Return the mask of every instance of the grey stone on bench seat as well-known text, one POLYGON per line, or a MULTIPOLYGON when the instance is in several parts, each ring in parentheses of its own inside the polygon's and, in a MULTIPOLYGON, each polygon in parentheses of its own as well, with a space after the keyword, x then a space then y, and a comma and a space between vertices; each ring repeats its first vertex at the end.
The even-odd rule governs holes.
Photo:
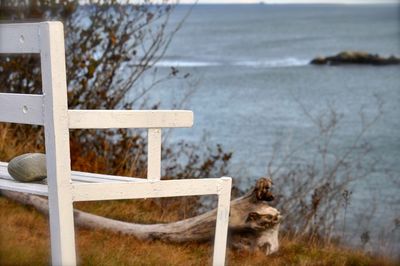
POLYGON ((46 178, 47 174, 46 173, 46 158, 45 154, 39 153, 28 153, 16 157, 11 160, 8 165, 8 171, 11 177, 18 181, 23 182, 33 182, 40 181, 46 178))

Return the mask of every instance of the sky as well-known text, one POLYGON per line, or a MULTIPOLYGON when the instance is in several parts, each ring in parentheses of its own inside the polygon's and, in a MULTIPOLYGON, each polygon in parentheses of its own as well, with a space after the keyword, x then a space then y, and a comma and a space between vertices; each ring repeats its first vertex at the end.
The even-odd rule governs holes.
MULTIPOLYGON (((215 3, 215 4, 222 3, 230 3, 245 4, 258 3, 263 2, 267 4, 269 3, 274 4, 282 4, 295 3, 299 4, 308 3, 313 3, 336 4, 368 4, 391 3, 399 3, 399 0, 198 0, 198 3, 202 3, 206 4, 215 3)), ((195 2, 195 0, 180 0, 179 3, 191 3, 195 2)))

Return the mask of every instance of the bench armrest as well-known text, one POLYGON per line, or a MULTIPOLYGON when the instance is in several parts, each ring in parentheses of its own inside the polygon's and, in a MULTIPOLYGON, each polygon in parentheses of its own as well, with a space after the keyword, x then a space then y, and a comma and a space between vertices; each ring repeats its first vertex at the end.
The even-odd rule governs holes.
POLYGON ((193 124, 193 112, 184 110, 175 111, 171 110, 68 110, 69 128, 74 129, 87 129, 92 128, 96 129, 109 128, 166 128, 187 127, 191 127, 193 124))

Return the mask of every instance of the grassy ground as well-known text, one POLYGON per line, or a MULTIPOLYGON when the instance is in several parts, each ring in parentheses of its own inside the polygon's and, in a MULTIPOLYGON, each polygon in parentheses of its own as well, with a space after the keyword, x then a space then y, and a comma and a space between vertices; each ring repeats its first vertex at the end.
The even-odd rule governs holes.
MULTIPOLYGON (((80 265, 209 265, 212 252, 211 244, 194 244, 178 245, 166 244, 158 241, 150 242, 144 242, 131 237, 99 230, 76 229, 77 251, 80 265)), ((49 231, 47 218, 40 214, 32 208, 20 205, 0 196, 0 265, 48 265, 50 256, 49 231)), ((228 265, 397 265, 386 258, 372 257, 357 251, 349 250, 334 246, 322 246, 284 238, 281 242, 281 249, 277 254, 267 257, 260 253, 253 254, 228 250, 228 265)), ((141 201, 130 201, 91 203, 80 204, 79 208, 109 216, 118 216, 126 220, 152 220, 159 214, 155 207, 143 200, 141 201), (155 212, 148 212, 149 208, 153 208, 155 212), (132 213, 139 218, 133 219, 132 213)), ((173 215, 157 220, 172 220, 176 219, 173 215)))

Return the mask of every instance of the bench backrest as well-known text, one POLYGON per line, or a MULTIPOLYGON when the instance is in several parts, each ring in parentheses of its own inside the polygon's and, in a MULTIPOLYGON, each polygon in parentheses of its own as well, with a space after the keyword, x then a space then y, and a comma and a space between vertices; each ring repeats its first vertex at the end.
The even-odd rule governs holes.
POLYGON ((45 142, 46 150, 47 170, 49 186, 57 189, 61 186, 70 183, 70 159, 67 98, 67 89, 65 63, 64 34, 62 22, 44 22, 40 23, 0 24, 0 53, 13 54, 19 54, 36 53, 40 54, 41 65, 42 87, 42 95, 17 94, 5 93, 0 93, 0 121, 5 122, 40 125, 45 126, 45 142))
POLYGON ((63 25, 59 22, 41 22, 43 23, 0 24, 0 53, 39 53, 41 61, 42 82, 43 86, 42 90, 43 94, 39 95, 0 93, 0 122, 6 122, 41 125, 45 126, 45 143, 46 147, 47 171, 49 177, 56 176, 62 185, 70 181, 70 166, 69 129, 86 128, 148 128, 148 169, 147 173, 148 179, 159 180, 161 176, 161 128, 168 127, 191 127, 193 123, 193 115, 192 111, 149 110, 67 110, 67 93, 63 25))

